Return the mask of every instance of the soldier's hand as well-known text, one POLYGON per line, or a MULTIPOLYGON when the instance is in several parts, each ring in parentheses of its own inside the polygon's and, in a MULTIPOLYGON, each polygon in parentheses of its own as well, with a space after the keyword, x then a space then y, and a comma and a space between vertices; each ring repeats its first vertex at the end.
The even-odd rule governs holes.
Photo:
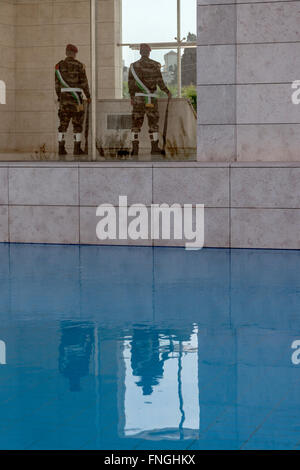
POLYGON ((172 98, 172 94, 169 90, 167 94, 167 95, 170 100, 172 98))
POLYGON ((91 98, 88 98, 87 101, 88 104, 92 103, 91 102, 91 98))

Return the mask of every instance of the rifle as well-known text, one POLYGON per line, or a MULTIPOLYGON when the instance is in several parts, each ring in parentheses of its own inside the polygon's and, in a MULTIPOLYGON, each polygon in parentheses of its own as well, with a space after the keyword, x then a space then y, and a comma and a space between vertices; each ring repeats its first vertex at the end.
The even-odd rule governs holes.
POLYGON ((89 103, 90 102, 86 101, 86 112, 85 129, 85 141, 84 154, 88 155, 88 148, 89 130, 89 103))
POLYGON ((161 153, 162 155, 166 156, 166 152, 167 136, 168 121, 169 107, 170 99, 171 99, 168 95, 168 100, 166 110, 164 123, 163 136, 163 147, 161 153))

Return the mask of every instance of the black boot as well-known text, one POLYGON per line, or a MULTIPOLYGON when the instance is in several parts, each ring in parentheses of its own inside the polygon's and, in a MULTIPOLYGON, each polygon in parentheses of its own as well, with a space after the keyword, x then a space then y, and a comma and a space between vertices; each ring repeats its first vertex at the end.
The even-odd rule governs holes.
POLYGON ((67 155, 67 152, 65 148, 65 141, 60 141, 59 143, 59 147, 58 154, 59 156, 66 155, 67 155))
POLYGON ((151 155, 163 155, 163 152, 161 148, 160 150, 158 143, 160 142, 157 140, 155 141, 151 141, 151 155))
POLYGON ((139 152, 139 141, 135 140, 133 141, 132 142, 132 149, 131 156, 138 156, 139 152))
POLYGON ((85 154, 84 153, 81 148, 81 142, 74 142, 74 150, 73 155, 77 156, 81 155, 85 154))

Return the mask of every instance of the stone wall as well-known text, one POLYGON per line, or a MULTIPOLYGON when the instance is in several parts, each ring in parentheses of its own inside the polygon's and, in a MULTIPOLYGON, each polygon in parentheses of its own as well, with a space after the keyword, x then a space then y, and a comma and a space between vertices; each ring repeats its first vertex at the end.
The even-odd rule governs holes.
POLYGON ((198 0, 198 8, 198 160, 210 161, 299 161, 300 127, 300 106, 293 105, 291 99, 291 82, 300 78, 300 1, 277 1, 257 2, 253 0, 239 0, 235 2, 231 0, 198 0))
POLYGON ((6 104, 0 104, 0 149, 3 151, 10 151, 14 149, 15 145, 14 135, 15 129, 15 51, 14 47, 15 41, 15 8, 14 1, 10 0, 1 0, 0 5, 0 80, 4 81, 6 85, 6 104))
POLYGON ((151 204, 205 204, 205 247, 300 249, 300 163, 202 163, 198 162, 134 163, 37 163, 27 163, 0 163, 0 242, 33 243, 154 245, 167 246, 183 246, 185 242, 181 240, 131 240, 99 241, 96 236, 96 226, 99 220, 96 216, 96 208, 101 204, 113 204, 119 212, 119 195, 127 195, 129 204, 145 204, 150 214, 151 204))

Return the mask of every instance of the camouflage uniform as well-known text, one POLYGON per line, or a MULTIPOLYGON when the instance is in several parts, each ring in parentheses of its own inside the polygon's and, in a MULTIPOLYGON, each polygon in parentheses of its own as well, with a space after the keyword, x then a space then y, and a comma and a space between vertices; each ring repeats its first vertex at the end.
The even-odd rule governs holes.
POLYGON ((158 133, 159 114, 157 98, 151 97, 151 102, 148 106, 146 102, 147 101, 146 97, 140 96, 135 96, 142 91, 135 79, 132 70, 132 66, 136 74, 143 84, 147 87, 151 94, 155 93, 157 86, 166 93, 170 93, 164 82, 160 69, 161 67, 160 63, 142 55, 141 59, 131 65, 129 73, 128 82, 130 96, 133 101, 132 122, 132 134, 139 134, 143 124, 145 113, 146 113, 148 119, 150 138, 153 133, 158 133))
MULTIPOLYGON (((56 72, 55 79, 55 86, 58 99, 60 104, 58 114, 60 121, 59 132, 64 133, 67 131, 71 118, 75 134, 82 133, 83 129, 84 114, 82 93, 76 92, 80 102, 77 102, 72 93, 66 92, 61 92, 61 88, 65 88, 61 83, 56 72)), ((59 62, 56 67, 60 72, 63 79, 70 88, 81 88, 89 100, 90 94, 89 87, 84 65, 73 57, 67 57, 66 59, 59 62)))
POLYGON ((84 116, 83 91, 90 103, 90 96, 89 87, 84 65, 75 59, 78 50, 77 47, 69 43, 66 48, 66 59, 59 62, 55 68, 55 85, 56 91, 60 105, 58 114, 60 121, 58 140, 59 145, 58 152, 59 156, 63 156, 67 154, 65 147, 65 132, 67 131, 71 118, 74 131, 74 155, 81 155, 84 153, 81 148, 81 135, 83 128, 84 116))

